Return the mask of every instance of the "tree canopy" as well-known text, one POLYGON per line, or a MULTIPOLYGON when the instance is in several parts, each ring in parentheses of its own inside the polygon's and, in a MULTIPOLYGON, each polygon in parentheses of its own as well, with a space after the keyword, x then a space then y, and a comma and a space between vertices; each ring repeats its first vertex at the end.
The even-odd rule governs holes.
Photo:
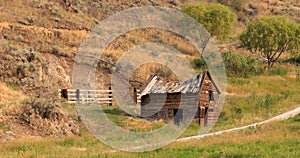
POLYGON ((241 33, 240 39, 242 46, 248 50, 253 53, 258 53, 262 57, 267 58, 269 70, 273 65, 280 57, 284 52, 295 53, 299 52, 300 48, 300 26, 296 22, 284 17, 273 16, 269 16, 261 19, 256 20, 252 22, 247 26, 247 30, 242 34, 241 33))
POLYGON ((237 22, 237 17, 236 15, 230 8, 218 3, 213 3, 200 2, 196 3, 189 3, 184 5, 181 11, 192 17, 205 27, 209 33, 213 36, 216 36, 217 39, 223 41, 228 41, 231 36, 233 33, 234 24, 237 22))

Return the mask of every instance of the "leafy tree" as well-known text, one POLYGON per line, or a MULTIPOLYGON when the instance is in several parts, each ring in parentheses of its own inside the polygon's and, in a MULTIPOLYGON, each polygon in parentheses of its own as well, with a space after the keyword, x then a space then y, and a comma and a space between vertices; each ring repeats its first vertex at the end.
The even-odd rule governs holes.
POLYGON ((300 50, 300 26, 295 22, 284 17, 269 16, 258 20, 254 21, 247 26, 247 30, 240 36, 240 40, 243 47, 244 47, 253 53, 258 53, 262 57, 267 58, 269 70, 273 65, 280 57, 284 52, 295 53, 300 50))
POLYGON ((196 3, 189 3, 184 5, 181 11, 192 17, 204 26, 207 30, 212 36, 216 36, 218 40, 224 41, 228 41, 231 36, 233 33, 233 27, 237 20, 237 16, 236 15, 230 8, 218 3, 211 3, 200 2, 196 3))

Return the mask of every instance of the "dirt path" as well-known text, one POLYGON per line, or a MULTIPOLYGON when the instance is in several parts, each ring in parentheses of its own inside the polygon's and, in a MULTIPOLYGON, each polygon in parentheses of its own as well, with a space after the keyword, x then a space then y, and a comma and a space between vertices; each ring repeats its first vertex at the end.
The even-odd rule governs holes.
POLYGON ((296 107, 295 109, 277 116, 264 121, 263 121, 256 123, 251 124, 246 126, 239 127, 226 130, 222 130, 222 131, 205 134, 188 137, 182 138, 175 140, 178 142, 182 142, 191 140, 195 140, 204 138, 210 136, 214 136, 223 134, 235 131, 237 131, 249 128, 258 126, 259 125, 265 124, 273 121, 286 120, 295 116, 299 114, 300 114, 300 105, 297 109, 296 107))

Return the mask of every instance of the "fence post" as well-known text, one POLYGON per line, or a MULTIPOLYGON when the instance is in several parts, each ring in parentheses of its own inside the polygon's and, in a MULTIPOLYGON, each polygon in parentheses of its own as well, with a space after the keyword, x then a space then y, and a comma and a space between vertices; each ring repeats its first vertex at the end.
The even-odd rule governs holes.
POLYGON ((113 104, 112 93, 111 89, 112 90, 111 86, 109 86, 109 91, 110 89, 109 94, 109 100, 110 98, 109 103, 110 101, 109 105, 112 106, 113 104))
POLYGON ((133 88, 133 96, 134 102, 137 106, 137 101, 138 99, 137 96, 138 98, 137 93, 137 89, 135 88, 133 88))
POLYGON ((76 98, 78 104, 80 101, 80 90, 78 89, 76 89, 76 98))
POLYGON ((66 99, 68 102, 68 90, 66 89, 61 89, 60 92, 60 97, 66 99))

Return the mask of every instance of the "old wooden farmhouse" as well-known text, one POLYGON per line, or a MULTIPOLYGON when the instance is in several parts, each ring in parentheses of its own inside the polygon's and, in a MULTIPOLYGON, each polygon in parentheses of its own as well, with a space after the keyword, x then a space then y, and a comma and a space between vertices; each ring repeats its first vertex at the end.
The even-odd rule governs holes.
POLYGON ((141 93, 141 115, 149 120, 157 120, 162 119, 166 121, 173 121, 176 125, 192 116, 194 120, 198 123, 202 125, 207 125, 216 123, 218 120, 219 112, 218 99, 220 94, 219 90, 208 71, 205 71, 186 81, 182 82, 165 82, 157 76, 151 76, 144 87, 141 93), (193 108, 187 108, 181 109, 179 105, 186 105, 187 107, 190 105, 197 106, 193 108), (196 114, 194 113, 196 108, 196 114))

